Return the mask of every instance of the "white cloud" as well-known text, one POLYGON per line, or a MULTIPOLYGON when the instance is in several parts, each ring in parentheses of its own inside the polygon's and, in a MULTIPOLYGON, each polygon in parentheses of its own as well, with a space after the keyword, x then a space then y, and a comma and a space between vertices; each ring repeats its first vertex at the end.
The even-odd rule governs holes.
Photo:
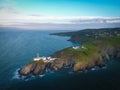
POLYGON ((11 6, 5 5, 0 5, 0 9, 3 10, 13 10, 15 9, 11 6))
POLYGON ((116 27, 120 26, 120 17, 88 17, 90 16, 86 17, 76 16, 70 17, 72 16, 60 17, 47 16, 41 15, 27 15, 15 13, 5 12, 0 12, 0 26, 3 27, 13 27, 29 29, 63 29, 61 30, 66 29, 78 29, 85 28, 106 27, 116 27))

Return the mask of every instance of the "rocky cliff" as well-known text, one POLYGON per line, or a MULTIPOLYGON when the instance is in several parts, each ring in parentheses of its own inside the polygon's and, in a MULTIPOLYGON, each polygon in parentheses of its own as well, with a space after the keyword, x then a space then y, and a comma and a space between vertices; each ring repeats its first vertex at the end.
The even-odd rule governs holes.
POLYGON ((19 74, 22 75, 26 76, 32 74, 32 75, 36 75, 44 73, 44 72, 46 68, 46 62, 45 64, 42 60, 40 61, 32 61, 29 63, 24 67, 19 70, 19 74))
POLYGON ((120 60, 120 35, 119 37, 120 33, 119 28, 115 29, 110 29, 110 31, 102 30, 98 31, 92 30, 92 33, 89 31, 90 32, 86 34, 86 32, 88 32, 88 30, 86 31, 80 31, 76 33, 76 32, 65 33, 61 33, 59 34, 64 36, 66 35, 71 36, 71 37, 72 41, 83 41, 81 45, 85 47, 83 48, 74 49, 73 47, 69 47, 62 50, 58 51, 50 56, 57 59, 52 62, 44 62, 43 60, 37 61, 32 61, 24 67, 19 70, 19 74, 22 75, 26 76, 27 75, 37 75, 45 73, 46 69, 55 70, 59 70, 62 68, 67 67, 71 68, 75 72, 82 70, 89 69, 96 66, 101 67, 105 66, 105 65, 110 59, 115 58, 118 60, 120 60), (76 38, 72 39, 74 37, 76 38), (81 35, 83 36, 78 36, 81 35), (82 40, 80 39, 84 39, 82 40))
POLYGON ((86 53, 80 50, 81 51, 77 51, 73 49, 71 48, 73 47, 69 47, 69 48, 64 49, 60 51, 54 53, 51 57, 53 57, 57 58, 56 60, 50 63, 51 62, 47 63, 44 63, 42 60, 38 61, 33 61, 28 64, 24 67, 19 70, 19 74, 22 75, 26 76, 27 75, 37 75, 45 73, 46 69, 55 70, 60 70, 62 68, 67 67, 73 69, 74 72, 82 70, 89 69, 96 66, 101 67, 105 66, 105 61, 109 61, 111 58, 115 58, 119 60, 120 60, 120 49, 114 48, 115 49, 107 47, 105 48, 100 48, 102 49, 98 51, 98 53, 95 52, 97 51, 94 51, 95 53, 91 55, 92 54, 88 55, 89 53, 86 54, 86 53))

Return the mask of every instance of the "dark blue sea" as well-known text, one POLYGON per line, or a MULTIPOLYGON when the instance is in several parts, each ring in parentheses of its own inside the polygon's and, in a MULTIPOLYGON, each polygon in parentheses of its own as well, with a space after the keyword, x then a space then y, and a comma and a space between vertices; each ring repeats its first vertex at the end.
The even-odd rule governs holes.
POLYGON ((20 79, 17 72, 20 68, 24 66, 33 59, 36 55, 38 53, 42 56, 49 56, 55 52, 64 48, 75 45, 76 44, 68 41, 67 40, 71 37, 63 37, 51 35, 48 34, 52 33, 61 32, 67 32, 65 31, 51 31, 53 30, 45 31, 23 30, 18 30, 14 29, 8 30, 10 29, 5 30, 1 29, 0 32, 0 90, 59 90, 108 90, 120 90, 120 62, 116 60, 111 60, 105 67, 101 68, 96 67, 88 71, 87 70, 82 72, 74 73, 73 73, 71 69, 65 69, 55 72, 51 72, 35 77, 34 76, 28 80, 20 79))

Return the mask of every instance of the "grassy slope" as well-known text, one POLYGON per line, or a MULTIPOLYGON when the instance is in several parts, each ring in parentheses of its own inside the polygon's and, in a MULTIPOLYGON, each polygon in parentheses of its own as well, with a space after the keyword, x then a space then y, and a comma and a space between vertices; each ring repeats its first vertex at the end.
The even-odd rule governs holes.
POLYGON ((42 60, 38 60, 40 61, 32 61, 26 65, 34 64, 37 64, 42 65, 46 63, 42 60))
MULTIPOLYGON (((81 48, 76 50, 71 47, 67 48, 62 50, 57 53, 57 57, 66 62, 70 62, 68 60, 72 59, 72 60, 76 62, 76 65, 74 66, 74 70, 77 71, 82 67, 83 68, 87 67, 85 66, 89 64, 90 64, 94 66, 94 62, 96 62, 96 60, 100 63, 104 62, 103 61, 100 54, 98 53, 101 49, 102 53, 106 54, 106 52, 103 47, 105 46, 111 48, 116 48, 114 47, 120 48, 120 36, 114 36, 110 37, 109 35, 107 36, 103 34, 100 34, 96 40, 94 33, 91 33, 96 31, 97 30, 92 30, 91 32, 88 30, 84 31, 83 29, 83 31, 79 31, 76 33, 77 32, 63 33, 59 34, 63 36, 69 35, 67 36, 77 36, 77 39, 75 39, 79 41, 83 40, 84 41, 83 44, 84 48, 81 48), (90 35, 88 38, 86 35, 85 37, 86 33, 90 35)), ((33 64, 37 63, 37 64, 39 63, 40 65, 45 64, 43 61, 33 61, 28 64, 33 64)), ((57 60, 53 63, 58 64, 62 65, 61 64, 61 61, 57 61, 57 60)), ((107 30, 98 30, 97 33, 99 32, 100 33, 104 31, 104 32, 107 30)), ((110 31, 108 32, 115 32, 112 30, 110 31)), ((119 32, 119 30, 116 31, 119 32)))
POLYGON ((105 46, 111 48, 117 47, 120 48, 120 37, 118 36, 115 36, 111 37, 105 37, 100 39, 90 38, 89 38, 87 42, 83 44, 84 48, 77 49, 73 49, 72 47, 67 48, 61 51, 62 52, 58 54, 59 56, 57 57, 62 58, 67 57, 71 57, 75 60, 76 60, 77 63, 74 67, 74 71, 77 71, 81 68, 85 68, 87 64, 88 65, 90 63, 94 65, 94 63, 97 59, 97 62, 102 63, 103 63, 103 61, 101 55, 100 56, 99 51, 102 51, 102 53, 106 54, 106 52, 103 47, 105 46))

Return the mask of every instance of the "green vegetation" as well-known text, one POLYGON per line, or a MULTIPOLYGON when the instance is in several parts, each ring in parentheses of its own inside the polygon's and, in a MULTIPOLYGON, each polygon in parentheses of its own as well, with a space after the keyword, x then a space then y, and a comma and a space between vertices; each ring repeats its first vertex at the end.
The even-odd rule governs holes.
POLYGON ((19 73, 22 75, 26 75, 30 74, 37 75, 44 72, 44 71, 46 67, 51 69, 58 70, 62 68, 63 67, 69 67, 73 66, 73 70, 77 72, 78 71, 82 70, 89 69, 95 66, 103 67, 105 64, 104 60, 110 60, 111 57, 114 58, 120 59, 120 28, 111 28, 106 29, 97 29, 99 30, 93 29, 89 29, 75 32, 61 33, 55 34, 53 35, 67 36, 71 36, 70 41, 74 42, 83 43, 79 46, 75 47, 69 47, 62 50, 54 53, 51 57, 58 58, 52 62, 48 63, 49 62, 45 62, 42 60, 36 61, 32 61, 23 68, 21 69, 19 73))
POLYGON ((61 53, 59 55, 60 59, 61 58, 64 56, 69 56, 70 57, 71 55, 71 58, 76 58, 78 62, 82 62, 81 61, 85 62, 90 60, 91 57, 92 59, 93 54, 95 56, 99 56, 97 49, 98 48, 94 45, 90 44, 89 45, 85 45, 85 48, 74 49, 71 47, 68 48, 61 51, 61 53))
POLYGON ((68 40, 75 42, 80 42, 84 43, 93 41, 96 40, 94 41, 98 40, 102 40, 106 38, 111 38, 115 36, 118 37, 120 37, 120 28, 103 28, 99 29, 87 29, 73 32, 69 32, 57 33, 51 35, 67 36, 68 36, 72 37, 68 40))
MULTIPOLYGON (((69 47, 55 53, 55 58, 59 59, 57 61, 56 59, 53 63, 53 65, 55 65, 58 69, 58 67, 60 68, 64 65, 62 64, 68 65, 72 62, 75 62, 74 69, 74 71, 84 70, 84 69, 96 66, 96 65, 100 66, 104 65, 104 61, 100 53, 101 53, 108 59, 110 58, 106 50, 106 48, 112 49, 113 51, 116 47, 119 48, 120 48, 120 40, 119 42, 120 38, 119 33, 120 33, 119 29, 115 29, 115 31, 112 30, 114 29, 109 29, 111 30, 92 30, 92 32, 87 30, 86 31, 82 30, 84 31, 79 31, 76 33, 77 32, 71 33, 73 32, 67 33, 69 34, 65 33, 60 33, 62 34, 59 34, 64 36, 66 34, 69 36, 71 36, 71 42, 72 40, 78 42, 80 42, 78 41, 82 42, 82 46, 80 46, 76 49, 72 47, 69 47)), ((34 61, 30 63, 36 63, 43 64, 45 63, 41 60, 42 61, 34 61)))
POLYGON ((39 64, 40 65, 45 64, 43 60, 38 60, 40 61, 32 61, 29 63, 28 64, 28 65, 33 64, 39 64))
POLYGON ((95 66, 97 66, 101 67, 105 65, 105 60, 110 60, 111 56, 112 58, 114 57, 118 59, 119 57, 120 59, 120 28, 113 28, 109 29, 97 29, 99 30, 89 29, 75 32, 61 33, 55 34, 53 35, 67 36, 71 36, 70 41, 78 43, 82 45, 75 47, 69 47, 62 50, 54 53, 51 57, 58 58, 52 62, 48 63, 49 62, 44 62, 43 60, 35 61, 31 61, 27 66, 20 70, 21 75, 26 75, 31 73, 36 75, 40 73, 43 73, 46 67, 46 66, 51 69, 58 70, 62 68, 63 67, 69 67, 73 66, 73 70, 76 71, 84 70, 87 69, 91 68, 95 66))

